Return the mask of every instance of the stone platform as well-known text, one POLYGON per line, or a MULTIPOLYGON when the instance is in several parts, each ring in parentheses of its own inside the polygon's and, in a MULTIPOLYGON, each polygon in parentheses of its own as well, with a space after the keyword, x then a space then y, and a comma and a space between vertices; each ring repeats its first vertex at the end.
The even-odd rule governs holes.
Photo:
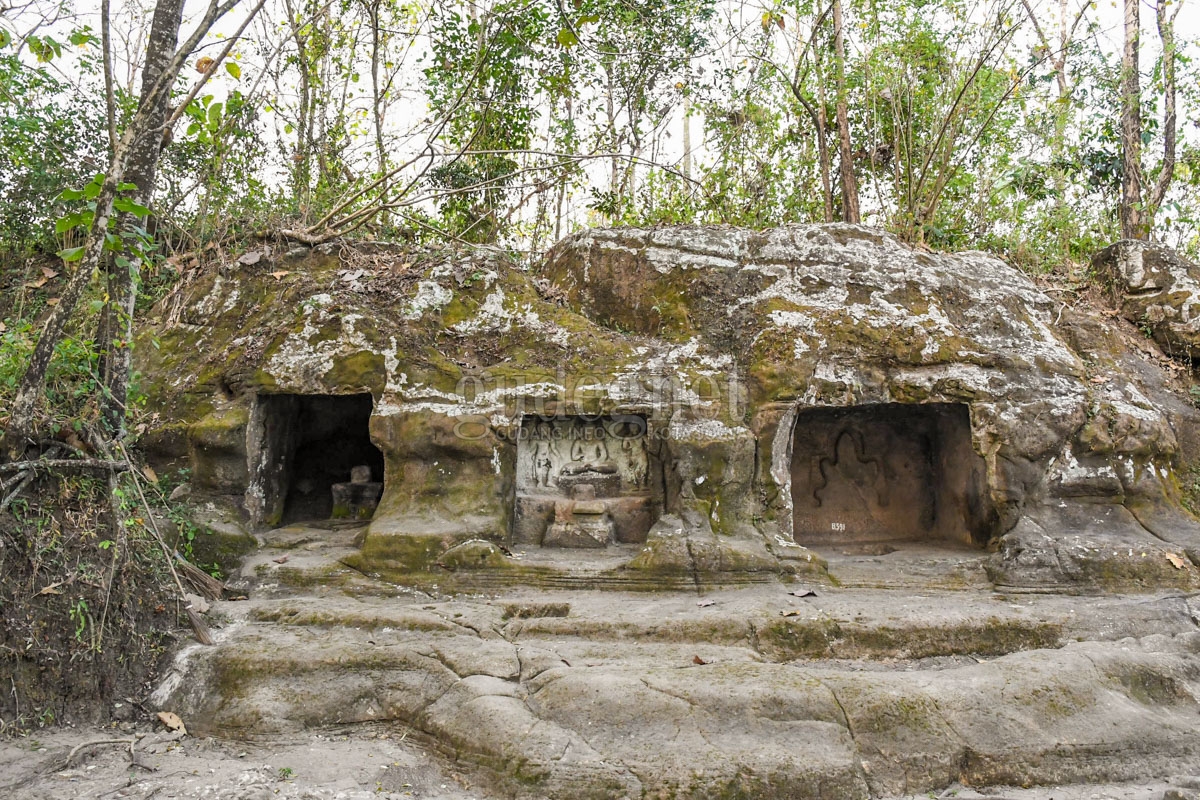
MULTIPOLYGON (((808 585, 774 580, 746 587, 628 592, 511 587, 449 594, 430 585, 404 586, 371 579, 341 563, 354 549, 354 528, 331 532, 296 526, 271 533, 232 585, 250 599, 217 604, 216 646, 186 646, 154 698, 160 706, 180 713, 195 733, 262 741, 367 722, 391 728, 471 769, 482 797, 561 798, 675 797, 858 798, 938 792, 956 783, 969 787, 1157 780, 1200 770, 1200 596, 1182 592, 1088 597, 997 592, 980 579, 969 551, 829 553, 829 572, 859 586, 808 585), (885 573, 893 576, 892 589, 872 586, 885 573)), ((613 555, 599 551, 596 572, 613 555)))

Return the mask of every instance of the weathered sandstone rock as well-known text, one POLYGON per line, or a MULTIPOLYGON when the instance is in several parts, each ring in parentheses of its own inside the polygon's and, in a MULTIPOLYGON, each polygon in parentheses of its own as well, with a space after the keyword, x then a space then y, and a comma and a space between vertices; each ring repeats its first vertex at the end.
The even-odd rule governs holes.
MULTIPOLYGON (((1017 588, 1131 589, 1200 584, 1200 529, 1179 503, 1179 478, 1197 452, 1197 416, 1169 374, 1139 355, 1101 320, 1053 301, 1022 273, 983 253, 943 255, 915 251, 880 231, 829 224, 756 231, 725 227, 592 230, 567 238, 530 270, 496 252, 412 252, 380 246, 317 249, 198 275, 161 303, 143 335, 160 341, 137 349, 162 425, 147 434, 146 445, 160 460, 191 464, 197 504, 257 528, 319 512, 329 483, 348 480, 351 466, 369 464, 384 493, 352 564, 369 573, 400 577, 447 569, 443 554, 471 539, 535 550, 545 541, 596 545, 570 552, 629 552, 607 575, 647 586, 670 579, 737 581, 767 574, 822 573, 822 548, 913 540, 996 550, 988 569, 996 584, 1017 588)), ((456 581, 497 569, 513 580, 545 580, 556 568, 513 563, 498 549, 463 559, 453 550, 456 581)))

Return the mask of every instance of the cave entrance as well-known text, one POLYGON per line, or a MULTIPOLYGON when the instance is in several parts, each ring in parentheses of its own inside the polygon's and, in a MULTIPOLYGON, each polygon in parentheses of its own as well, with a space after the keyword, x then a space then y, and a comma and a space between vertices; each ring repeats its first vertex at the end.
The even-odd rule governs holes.
POLYGON ((369 424, 373 403, 371 394, 345 395, 259 395, 254 408, 251 427, 252 480, 247 496, 247 508, 255 525, 274 525, 334 518, 370 518, 381 493, 385 458, 370 439, 369 424))
POLYGON ((807 546, 836 546, 894 542, 953 543, 982 546, 995 534, 996 515, 987 500, 985 462, 971 447, 969 410, 965 404, 876 404, 849 407, 804 409, 797 414, 793 435, 792 464, 793 536, 796 542, 807 546))

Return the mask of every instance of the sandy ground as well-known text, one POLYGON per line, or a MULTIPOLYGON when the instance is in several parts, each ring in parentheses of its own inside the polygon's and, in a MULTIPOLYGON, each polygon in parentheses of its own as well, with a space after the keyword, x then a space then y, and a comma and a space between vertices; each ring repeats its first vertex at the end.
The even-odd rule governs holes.
POLYGON ((426 798, 430 800, 481 800, 494 796, 473 788, 467 779, 408 740, 403 731, 370 726, 308 734, 283 743, 263 745, 187 737, 152 731, 147 725, 129 734, 116 729, 76 728, 49 730, 0 741, 0 797, 15 800, 82 800, 96 798, 260 800, 358 800, 368 798, 426 798), (137 738, 132 754, 127 743, 96 745, 80 749, 68 766, 65 761, 75 747, 84 742, 137 738))

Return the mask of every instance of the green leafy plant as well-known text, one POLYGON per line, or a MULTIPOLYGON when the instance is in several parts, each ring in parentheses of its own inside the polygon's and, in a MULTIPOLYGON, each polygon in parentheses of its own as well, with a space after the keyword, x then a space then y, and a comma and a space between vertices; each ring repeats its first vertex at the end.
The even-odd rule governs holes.
POLYGON ((83 633, 87 630, 90 623, 90 617, 88 605, 85 599, 80 598, 68 609, 68 614, 75 626, 75 639, 80 642, 84 641, 83 633))

